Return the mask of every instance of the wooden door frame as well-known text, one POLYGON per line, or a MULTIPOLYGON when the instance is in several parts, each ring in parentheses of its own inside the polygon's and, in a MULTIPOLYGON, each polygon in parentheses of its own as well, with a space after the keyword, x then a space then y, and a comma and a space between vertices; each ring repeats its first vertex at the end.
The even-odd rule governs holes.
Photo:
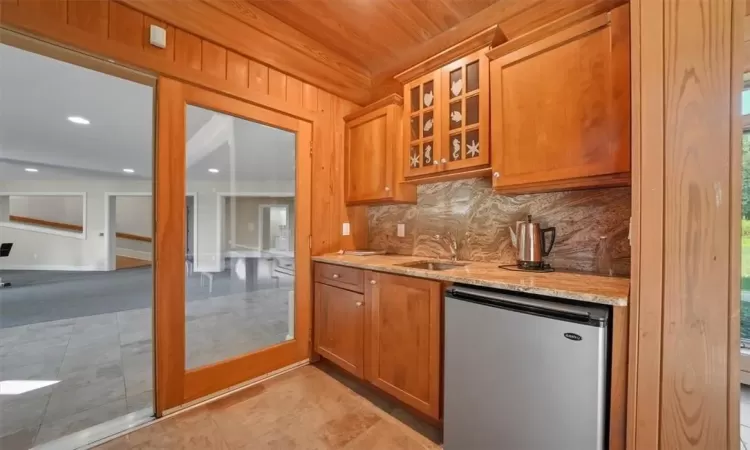
POLYGON ((739 336, 741 171, 741 122, 740 113, 743 65, 743 26, 745 0, 715 0, 667 1, 631 0, 632 143, 632 252, 627 430, 627 449, 739 449, 739 336))
POLYGON ((265 105, 261 96, 257 102, 242 100, 214 91, 161 76, 157 83, 157 122, 156 181, 154 197, 156 219, 155 240, 155 262, 154 336, 156 393, 155 406, 157 416, 189 402, 309 358, 311 349, 310 340, 312 312, 311 246, 303 244, 311 238, 312 147, 314 120, 298 117, 294 107, 286 114, 276 101, 271 105, 265 105), (188 104, 198 106, 296 133, 296 190, 299 194, 296 202, 295 259, 296 268, 295 285, 295 339, 211 365, 189 370, 185 370, 185 313, 184 254, 185 230, 184 197, 186 193, 185 136, 186 108, 188 104))

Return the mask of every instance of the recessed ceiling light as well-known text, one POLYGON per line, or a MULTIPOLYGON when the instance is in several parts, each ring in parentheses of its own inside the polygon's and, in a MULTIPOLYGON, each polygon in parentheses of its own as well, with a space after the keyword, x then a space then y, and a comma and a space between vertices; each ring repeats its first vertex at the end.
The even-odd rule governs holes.
POLYGON ((83 125, 89 125, 90 123, 91 122, 87 119, 83 117, 79 116, 70 116, 69 115, 68 120, 73 123, 83 125))
POLYGON ((214 168, 210 168, 207 170, 211 173, 219 173, 219 169, 214 168))
POLYGON ((34 168, 26 168, 24 169, 26 172, 30 172, 34 173, 38 172, 38 169, 34 168))
POLYGON ((130 168, 126 168, 122 169, 124 171, 122 172, 129 173, 134 173, 134 169, 130 168))

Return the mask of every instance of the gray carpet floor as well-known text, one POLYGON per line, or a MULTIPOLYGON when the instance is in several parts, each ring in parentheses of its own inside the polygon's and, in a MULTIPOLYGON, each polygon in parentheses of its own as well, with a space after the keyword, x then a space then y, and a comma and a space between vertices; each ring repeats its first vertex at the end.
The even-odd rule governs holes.
MULTIPOLYGON (((0 288, 0 329, 36 323, 119 312, 152 307, 153 275, 151 266, 104 272, 24 271, 0 271, 0 278, 13 284, 11 288, 0 288)), ((186 301, 190 302, 240 293, 244 290, 243 284, 232 279, 229 271, 214 274, 213 289, 209 294, 207 287, 200 286, 201 278, 197 272, 186 280, 186 301)), ((260 267, 259 289, 276 287, 267 268, 260 267)), ((291 285, 291 276, 280 283, 291 285)))

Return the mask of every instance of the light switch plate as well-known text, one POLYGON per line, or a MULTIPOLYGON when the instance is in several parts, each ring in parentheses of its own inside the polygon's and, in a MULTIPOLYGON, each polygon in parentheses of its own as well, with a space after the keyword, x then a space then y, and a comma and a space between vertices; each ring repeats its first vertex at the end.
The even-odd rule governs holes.
POLYGON ((350 223, 346 222, 342 224, 342 235, 345 236, 349 236, 350 234, 350 223))
POLYGON ((400 223, 398 224, 397 225, 397 237, 405 237, 405 224, 400 223))
POLYGON ((156 47, 162 48, 166 48, 167 40, 166 29, 160 27, 156 25, 152 24, 150 27, 150 44, 156 47))

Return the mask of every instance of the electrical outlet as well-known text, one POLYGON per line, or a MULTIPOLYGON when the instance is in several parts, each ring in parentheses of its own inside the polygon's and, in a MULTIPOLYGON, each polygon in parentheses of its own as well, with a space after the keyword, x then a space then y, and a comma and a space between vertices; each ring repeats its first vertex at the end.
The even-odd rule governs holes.
POLYGON ((346 222, 342 224, 342 235, 345 236, 349 236, 350 234, 350 223, 346 222))
POLYGON ((400 237, 405 237, 405 224, 400 223, 398 224, 397 225, 397 236, 400 237))

